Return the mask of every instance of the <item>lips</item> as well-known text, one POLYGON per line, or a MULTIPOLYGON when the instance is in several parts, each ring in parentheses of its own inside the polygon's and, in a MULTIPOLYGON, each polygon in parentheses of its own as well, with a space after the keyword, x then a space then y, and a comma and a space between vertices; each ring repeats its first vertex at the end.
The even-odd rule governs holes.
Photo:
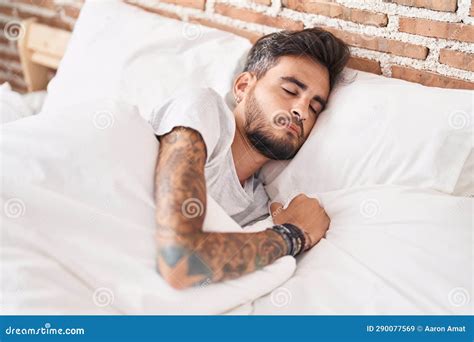
POLYGON ((292 131, 296 133, 298 136, 300 133, 300 131, 299 126, 298 128, 295 124, 291 123, 293 124, 290 124, 287 128, 292 131))

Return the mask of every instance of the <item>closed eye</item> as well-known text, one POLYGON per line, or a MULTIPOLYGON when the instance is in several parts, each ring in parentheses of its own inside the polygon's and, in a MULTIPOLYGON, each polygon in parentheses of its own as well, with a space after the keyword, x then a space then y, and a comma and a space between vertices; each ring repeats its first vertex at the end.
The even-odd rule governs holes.
MULTIPOLYGON (((283 90, 287 93, 293 96, 297 96, 298 94, 288 90, 288 89, 282 87, 283 90)), ((318 116, 318 114, 319 114, 317 110, 316 110, 311 106, 309 107, 311 112, 316 116, 318 116)))
POLYGON ((293 95, 297 95, 297 93, 292 92, 284 88, 281 88, 287 93, 293 95))

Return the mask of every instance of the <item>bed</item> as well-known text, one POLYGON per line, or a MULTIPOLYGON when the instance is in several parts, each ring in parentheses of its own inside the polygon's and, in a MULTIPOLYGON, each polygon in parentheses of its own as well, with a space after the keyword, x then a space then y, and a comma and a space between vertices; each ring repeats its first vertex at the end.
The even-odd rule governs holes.
MULTIPOLYGON (((153 111, 185 83, 194 86, 210 86, 227 98, 233 76, 240 70, 250 43, 244 39, 215 29, 164 18, 118 2, 86 2, 72 34, 25 20, 26 33, 19 43, 24 76, 30 91, 49 91, 41 108, 1 125, 2 186, 1 199, 1 304, 2 314, 338 314, 472 314, 473 180, 472 91, 430 88, 348 69, 303 149, 292 162, 272 162, 260 173, 271 199, 287 204, 299 191, 318 198, 332 219, 327 236, 314 248, 297 259, 287 256, 256 272, 234 280, 181 291, 170 288, 155 271, 153 178, 158 146, 147 120, 153 111), (50 69, 59 69, 51 82, 47 76, 50 69), (127 19, 130 25, 115 25, 127 19)), ((250 227, 239 227, 210 196, 204 227, 205 231, 236 231, 244 233, 264 229, 273 223, 270 217, 250 227)))

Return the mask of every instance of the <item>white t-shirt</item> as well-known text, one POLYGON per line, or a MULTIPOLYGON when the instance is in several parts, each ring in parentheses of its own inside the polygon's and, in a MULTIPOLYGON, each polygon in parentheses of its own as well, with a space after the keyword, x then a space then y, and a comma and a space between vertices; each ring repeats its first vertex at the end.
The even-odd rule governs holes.
POLYGON ((207 188, 210 195, 234 220, 242 226, 247 225, 268 216, 268 196, 256 174, 246 180, 243 187, 238 180, 231 149, 231 145, 234 137, 236 126, 234 115, 220 95, 211 88, 196 88, 182 91, 153 112, 150 121, 156 136, 160 136, 169 132, 175 127, 180 126, 192 128, 200 133, 205 143, 207 151, 207 159, 205 167, 205 176, 207 188))

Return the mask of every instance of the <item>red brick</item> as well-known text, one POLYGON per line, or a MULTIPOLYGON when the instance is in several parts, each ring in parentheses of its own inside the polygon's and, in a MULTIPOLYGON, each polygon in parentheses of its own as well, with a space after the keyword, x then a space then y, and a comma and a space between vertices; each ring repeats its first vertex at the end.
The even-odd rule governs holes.
POLYGON ((352 56, 349 60, 347 66, 348 67, 354 69, 363 71, 376 74, 382 74, 380 63, 378 61, 370 60, 365 58, 357 57, 352 56))
POLYGON ((252 10, 230 6, 225 4, 217 3, 215 6, 216 13, 236 19, 248 22, 256 23, 260 24, 279 28, 287 30, 301 30, 304 28, 304 24, 300 21, 296 21, 280 17, 273 17, 252 11, 252 10))
POLYGON ((131 5, 136 6, 149 12, 155 13, 159 15, 178 20, 181 20, 181 18, 175 13, 164 10, 153 8, 142 5, 138 6, 133 0, 126 0, 127 3, 131 5))
POLYGON ((467 53, 446 49, 441 49, 439 61, 444 64, 457 68, 465 70, 474 72, 474 54, 467 53))
POLYGON ((400 17, 399 22, 399 31, 419 35, 437 38, 441 38, 451 40, 456 40, 468 42, 474 42, 474 26, 465 24, 444 22, 425 19, 400 17))
POLYGON ((344 6, 337 3, 330 2, 323 0, 283 0, 282 2, 283 6, 296 11, 326 16, 345 20, 375 26, 386 26, 388 22, 388 19, 386 14, 372 12, 365 10, 350 8, 344 6))
POLYGON ((12 90, 16 91, 20 93, 26 93, 27 91, 27 87, 25 82, 23 78, 17 77, 9 73, 7 73, 5 78, 0 76, 0 84, 7 82, 12 86, 12 90))
POLYGON ((6 52, 0 51, 0 61, 4 61, 8 60, 9 61, 15 61, 19 62, 20 61, 19 56, 18 54, 4 53, 6 52))
POLYGON ((22 71, 21 68, 15 67, 11 68, 13 67, 8 66, 8 67, 0 63, 0 70, 2 70, 4 72, 8 73, 13 76, 17 76, 21 78, 23 77, 22 71))
POLYGON ((389 1, 397 4, 414 7, 425 8, 438 11, 453 12, 457 11, 457 0, 391 0, 389 1))
POLYGON ((52 10, 56 9, 56 5, 54 0, 15 0, 13 1, 18 2, 31 5, 35 5, 43 8, 54 9, 52 10))
POLYGON ((427 71, 417 70, 416 69, 399 66, 392 66, 392 77, 402 79, 413 82, 422 84, 427 86, 436 87, 448 88, 469 89, 474 89, 474 83, 444 76, 431 72, 427 71))
MULTIPOLYGON (((0 44, 3 45, 8 45, 10 42, 5 36, 4 34, 0 34, 0 44)), ((0 30, 3 31, 3 27, 4 28, 0 22, 0 30)))
MULTIPOLYGON (((23 71, 19 60, 14 59, 8 61, 8 65, 6 66, 10 72, 11 72, 19 76, 22 76, 23 71)), ((1 66, 1 62, 0 64, 1 66)))
POLYGON ((27 19, 32 17, 36 17, 38 22, 43 24, 70 31, 73 29, 73 24, 64 21, 60 18, 59 13, 52 17, 47 17, 43 16, 33 15, 30 13, 19 10, 18 13, 19 18, 23 19, 27 19))
POLYGON ((474 0, 471 0, 470 15, 470 16, 474 16, 474 0))
POLYGON ((248 39, 249 40, 253 43, 255 43, 262 35, 262 34, 246 30, 241 29, 231 26, 210 21, 210 20, 200 18, 192 17, 190 20, 190 22, 199 24, 211 27, 225 31, 230 32, 248 39))
POLYGON ((80 12, 80 8, 68 5, 59 5, 58 8, 64 11, 65 15, 72 18, 77 19, 77 16, 78 18, 80 12))
POLYGON ((0 5, 0 13, 8 16, 14 16, 14 11, 12 7, 7 7, 3 5, 0 5))
POLYGON ((425 59, 428 53, 428 49, 426 47, 394 40, 348 32, 337 29, 326 27, 324 28, 351 46, 359 47, 382 52, 390 53, 395 55, 409 57, 417 59, 425 59))
POLYGON ((161 2, 168 3, 181 6, 194 8, 202 10, 206 9, 205 8, 205 0, 161 0, 161 2))
POLYGON ((386 14, 377 13, 371 12, 365 10, 346 8, 348 7, 343 7, 343 19, 358 23, 375 26, 379 27, 383 27, 387 26, 388 22, 388 18, 386 14))

